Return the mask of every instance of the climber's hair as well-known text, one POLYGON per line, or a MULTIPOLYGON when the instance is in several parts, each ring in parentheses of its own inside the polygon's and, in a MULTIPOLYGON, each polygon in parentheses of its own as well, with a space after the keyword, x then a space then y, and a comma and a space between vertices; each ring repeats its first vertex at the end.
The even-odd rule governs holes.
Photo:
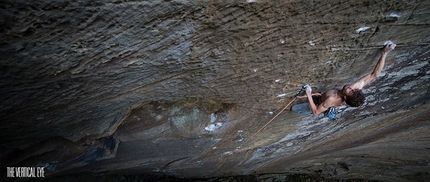
POLYGON ((365 100, 365 97, 362 91, 358 89, 354 89, 353 92, 354 93, 350 96, 347 96, 345 101, 349 106, 354 107, 358 107, 364 104, 365 100))

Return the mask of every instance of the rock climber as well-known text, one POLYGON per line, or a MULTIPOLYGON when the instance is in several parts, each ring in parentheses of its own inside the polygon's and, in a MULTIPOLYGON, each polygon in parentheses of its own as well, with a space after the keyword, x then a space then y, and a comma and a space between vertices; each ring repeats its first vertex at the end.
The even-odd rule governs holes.
POLYGON ((317 93, 312 93, 312 88, 309 86, 306 87, 306 95, 299 98, 308 98, 308 103, 293 105, 291 109, 294 112, 300 114, 311 114, 317 115, 323 113, 331 119, 333 119, 337 112, 335 106, 339 106, 345 101, 348 106, 354 107, 358 107, 365 103, 365 97, 361 89, 379 75, 384 66, 386 58, 389 52, 393 50, 397 45, 389 41, 383 48, 380 58, 372 73, 368 74, 351 85, 347 85, 329 90, 323 94, 317 93))

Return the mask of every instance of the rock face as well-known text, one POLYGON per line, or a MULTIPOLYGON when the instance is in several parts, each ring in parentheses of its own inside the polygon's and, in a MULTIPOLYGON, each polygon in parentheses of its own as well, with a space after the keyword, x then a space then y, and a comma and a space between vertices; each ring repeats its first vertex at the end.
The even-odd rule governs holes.
MULTIPOLYGON (((274 173, 303 173, 337 179, 404 180, 424 180, 430 178, 430 107, 429 103, 430 55, 430 1, 284 1, 243 0, 239 2, 221 1, 133 1, 107 0, 95 1, 40 0, 36 1, 0 1, 0 68, 1 166, 44 166, 48 176, 86 172, 98 174, 164 174, 187 178, 274 173), (365 105, 358 108, 340 107, 336 120, 329 120, 325 117, 296 115, 287 110, 282 113, 261 132, 255 133, 289 102, 303 84, 310 83, 315 91, 323 91, 353 82, 372 71, 387 40, 395 42, 398 47, 388 55, 384 71, 363 90, 367 97, 365 105)), ((295 103, 306 102, 298 99, 295 103)))

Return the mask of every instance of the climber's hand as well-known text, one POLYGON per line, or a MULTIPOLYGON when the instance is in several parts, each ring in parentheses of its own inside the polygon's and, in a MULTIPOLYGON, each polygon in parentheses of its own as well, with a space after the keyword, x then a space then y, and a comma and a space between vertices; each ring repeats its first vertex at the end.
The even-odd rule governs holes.
POLYGON ((386 42, 388 43, 384 46, 383 51, 385 53, 387 53, 393 50, 394 50, 394 49, 396 46, 397 45, 392 42, 386 42))
POLYGON ((311 86, 307 86, 306 89, 306 93, 308 96, 312 96, 312 90, 311 86))

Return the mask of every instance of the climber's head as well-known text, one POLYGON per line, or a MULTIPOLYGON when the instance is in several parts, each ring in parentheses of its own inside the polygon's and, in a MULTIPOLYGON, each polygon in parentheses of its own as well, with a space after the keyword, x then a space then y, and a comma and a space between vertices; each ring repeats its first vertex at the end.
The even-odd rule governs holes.
POLYGON ((365 98, 365 97, 362 91, 358 89, 354 89, 350 86, 349 85, 345 85, 342 90, 342 93, 344 96, 345 101, 349 106, 354 107, 358 107, 364 104, 365 98))

